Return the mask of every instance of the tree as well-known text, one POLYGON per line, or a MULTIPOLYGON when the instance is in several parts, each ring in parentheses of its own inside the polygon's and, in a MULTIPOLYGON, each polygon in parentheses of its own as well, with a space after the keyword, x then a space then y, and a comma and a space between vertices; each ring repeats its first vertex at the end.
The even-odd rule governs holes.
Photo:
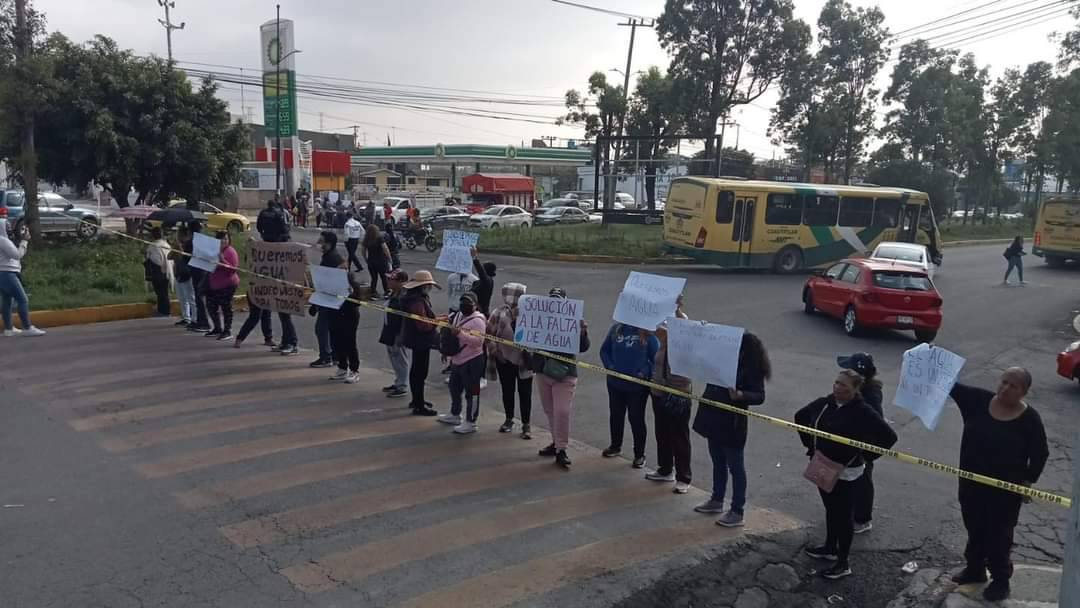
MULTIPOLYGON (((719 120, 729 115, 732 107, 750 103, 760 97, 782 75, 785 66, 803 52, 810 40, 809 26, 793 17, 793 2, 789 0, 667 0, 664 11, 657 23, 657 32, 661 45, 672 57, 670 71, 682 95, 683 123, 694 133, 714 135, 719 120)), ((713 137, 707 137, 705 143, 706 157, 713 158, 717 145, 713 137)))
POLYGON ((890 140, 901 144, 906 148, 908 157, 917 161, 926 161, 943 166, 950 164, 946 101, 954 76, 952 71, 957 59, 955 50, 931 48, 925 40, 917 40, 902 47, 891 77, 891 84, 884 94, 884 101, 899 106, 887 112, 884 133, 890 140))
MULTIPOLYGON (((575 90, 568 90, 565 96, 565 103, 568 113, 555 122, 560 125, 569 124, 581 125, 584 129, 586 138, 594 138, 598 137, 609 138, 615 134, 619 118, 626 112, 627 104, 626 96, 622 87, 609 84, 604 73, 597 71, 589 77, 588 97, 575 90), (589 110, 588 104, 591 100, 596 109, 595 113, 589 110)), ((610 141, 606 141, 600 152, 605 180, 605 201, 610 200, 606 193, 613 192, 614 183, 611 178, 610 159, 610 141)))
POLYGON ((1073 193, 1080 192, 1080 68, 1077 68, 1056 82, 1052 88, 1048 112, 1042 126, 1048 145, 1050 169, 1058 180, 1058 193, 1066 189, 1073 193))
POLYGON ((644 136, 651 139, 631 142, 627 147, 627 152, 624 159, 645 162, 645 191, 649 210, 655 209, 656 160, 666 156, 675 140, 673 138, 681 129, 679 102, 674 80, 653 65, 638 80, 634 94, 629 103, 628 135, 644 136))
MULTIPOLYGON (((1080 63, 1080 22, 1076 27, 1062 38, 1061 47, 1059 54, 1059 68, 1062 70, 1067 70, 1075 63, 1080 63)), ((1074 5, 1070 13, 1075 19, 1080 20, 1080 5, 1074 5)))

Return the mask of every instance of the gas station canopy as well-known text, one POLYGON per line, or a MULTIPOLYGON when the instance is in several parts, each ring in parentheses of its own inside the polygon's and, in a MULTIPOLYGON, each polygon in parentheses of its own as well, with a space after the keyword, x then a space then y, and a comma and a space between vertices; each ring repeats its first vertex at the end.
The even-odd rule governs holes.
POLYGON ((542 148, 462 144, 452 145, 437 144, 429 146, 364 147, 352 153, 352 165, 359 166, 381 163, 400 163, 409 162, 431 164, 494 164, 579 167, 591 162, 592 154, 589 150, 561 148, 542 148))

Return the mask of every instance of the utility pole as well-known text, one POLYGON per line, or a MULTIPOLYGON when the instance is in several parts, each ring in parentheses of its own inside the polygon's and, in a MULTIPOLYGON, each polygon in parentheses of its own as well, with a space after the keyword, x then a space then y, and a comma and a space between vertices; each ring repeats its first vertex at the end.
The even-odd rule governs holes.
MULTIPOLYGON (((726 128, 728 126, 734 126, 739 129, 739 124, 733 121, 728 121, 725 115, 721 120, 720 126, 721 130, 719 137, 717 150, 716 177, 720 177, 722 173, 723 149, 723 144, 726 128)), ((738 142, 739 136, 739 131, 737 129, 737 135, 736 142, 738 142)), ((738 147, 738 143, 736 143, 736 148, 738 147)))
POLYGON ((1065 557, 1060 585, 1060 598, 1059 605, 1063 607, 1080 606, 1080 467, 1073 466, 1074 477, 1073 484, 1071 513, 1066 525, 1065 552, 1065 557))
POLYGON ((165 28, 167 36, 167 46, 168 60, 171 66, 173 62, 172 42, 171 35, 173 30, 183 30, 187 22, 181 22, 178 26, 172 23, 170 17, 170 9, 175 7, 175 1, 163 0, 158 0, 159 6, 163 7, 165 12, 165 20, 158 19, 159 23, 165 28))
MULTIPOLYGON (((655 20, 642 18, 634 18, 628 17, 627 22, 618 24, 623 27, 630 27, 631 34, 628 49, 627 61, 624 76, 623 90, 625 103, 623 111, 620 116, 617 131, 617 137, 621 138, 624 132, 626 118, 628 111, 630 95, 629 88, 633 54, 637 27, 655 27, 655 20)), ((620 138, 615 141, 615 161, 614 172, 618 172, 618 164, 621 158, 623 143, 620 138)), ((607 183, 611 185, 605 187, 605 199, 614 199, 614 181, 608 178, 607 183)))
MULTIPOLYGON (((19 164, 24 190, 24 199, 25 219, 30 231, 31 241, 40 240, 40 226, 38 210, 37 171, 37 163, 34 134, 34 112, 25 101, 19 106, 20 124, 20 153, 19 164)), ((37 88, 31 86, 29 68, 27 64, 31 50, 31 34, 27 17, 26 0, 15 0, 16 18, 16 38, 15 43, 17 74, 21 85, 28 89, 37 88)))
POLYGON ((281 90, 281 63, 284 55, 282 45, 280 31, 280 4, 276 4, 276 19, 275 23, 276 31, 276 43, 277 55, 275 62, 275 96, 277 101, 275 107, 278 112, 278 116, 275 121, 276 129, 275 137, 276 157, 275 161, 276 179, 275 195, 280 203, 281 201, 282 186, 281 185, 283 156, 281 146, 281 121, 280 112, 281 90))

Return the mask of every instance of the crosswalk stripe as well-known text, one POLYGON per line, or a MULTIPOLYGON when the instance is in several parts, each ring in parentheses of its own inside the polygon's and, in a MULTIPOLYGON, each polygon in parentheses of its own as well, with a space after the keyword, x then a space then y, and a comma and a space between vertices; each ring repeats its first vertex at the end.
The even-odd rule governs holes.
MULTIPOLYGON (((723 544, 739 538, 740 530, 715 527, 712 518, 694 517, 671 526, 649 529, 622 536, 605 539, 562 552, 541 557, 461 581, 453 585, 429 592, 399 604, 399 608, 444 608, 448 606, 482 606, 489 608, 508 606, 567 585, 579 583, 600 575, 692 547, 723 544)), ((753 509, 747 513, 747 528, 762 534, 778 532, 798 528, 799 522, 768 509, 753 509)))
POLYGON ((406 532, 396 536, 318 558, 309 562, 288 567, 280 572, 305 593, 325 592, 345 583, 353 583, 404 564, 533 529, 613 510, 644 505, 662 500, 675 501, 668 485, 661 486, 635 478, 623 486, 599 488, 568 495, 547 497, 406 532))
MULTIPOLYGON (((327 528, 380 513, 385 513, 441 499, 468 494, 519 483, 533 482, 566 474, 560 468, 553 466, 550 460, 539 460, 534 456, 526 460, 399 484, 390 489, 383 487, 329 501, 297 508, 221 527, 223 535, 239 547, 250 547, 282 541, 290 536, 327 528)), ((587 461, 576 469, 596 469, 600 463, 587 461)))
MULTIPOLYGON (((143 398, 146 402, 151 402, 163 395, 172 395, 182 392, 189 392, 195 387, 201 391, 211 388, 219 388, 247 384, 257 384, 264 381, 309 378, 316 372, 307 367, 299 368, 274 369, 242 374, 229 374, 211 378, 195 379, 187 377, 174 381, 130 386, 116 390, 99 392, 92 395, 72 400, 72 407, 77 407, 82 410, 115 401, 143 398)), ((209 400, 214 396, 208 396, 209 400)))
POLYGON ((214 506, 235 500, 239 500, 355 474, 402 466, 427 463, 449 457, 459 457, 482 451, 485 455, 517 451, 533 451, 532 443, 508 440, 505 436, 486 435, 463 441, 458 437, 449 435, 423 444, 383 450, 373 453, 319 461, 264 473, 244 478, 224 481, 173 494, 180 504, 189 510, 214 506))
POLYGON ((136 470, 147 478, 160 478, 226 464, 257 458, 291 450, 322 446, 341 442, 417 432, 432 429, 431 418, 406 416, 373 422, 320 428, 275 436, 193 452, 188 452, 159 461, 137 465, 136 470))
POLYGON ((343 389, 340 385, 321 381, 317 383, 303 384, 270 392, 263 390, 241 394, 216 397, 195 397, 118 411, 95 414, 84 418, 73 418, 67 422, 76 431, 86 431, 102 429, 135 422, 140 422, 183 414, 229 408, 234 406, 269 401, 278 401, 302 398, 309 402, 327 395, 340 395, 343 389))

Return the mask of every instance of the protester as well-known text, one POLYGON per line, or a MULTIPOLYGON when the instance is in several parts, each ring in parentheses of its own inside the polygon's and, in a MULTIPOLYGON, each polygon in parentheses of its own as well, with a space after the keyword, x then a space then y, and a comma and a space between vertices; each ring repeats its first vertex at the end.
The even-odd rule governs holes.
POLYGON ((387 281, 386 273, 390 270, 390 253, 389 248, 376 225, 369 223, 366 228, 363 240, 364 257, 367 262, 370 278, 370 286, 373 298, 377 296, 378 283, 381 279, 384 297, 388 298, 390 291, 387 281))
POLYGON ((1018 271, 1019 284, 1024 285, 1026 284, 1024 280, 1022 256, 1028 255, 1023 248, 1023 237, 1018 235, 1006 249, 1003 254, 1008 263, 1008 265, 1002 285, 1008 285, 1010 276, 1014 268, 1018 271))
POLYGON ((393 312, 403 310, 401 300, 403 284, 409 280, 408 274, 401 270, 394 270, 387 276, 391 291, 386 306, 388 310, 385 315, 379 342, 386 346, 388 359, 394 372, 394 382, 381 390, 390 398, 399 398, 408 395, 409 383, 410 354, 403 343, 404 318, 400 315, 393 312))
POLYGON ((298 194, 297 209, 298 221, 298 225, 305 228, 307 227, 307 221, 309 210, 309 204, 310 198, 306 191, 302 190, 298 194))
MULTIPOLYGON (((538 452, 541 457, 554 457, 557 465, 569 469, 572 463, 566 451, 569 441, 572 409, 577 383, 577 366, 542 355, 534 355, 531 361, 533 370, 537 375, 538 394, 547 419, 552 438, 552 443, 538 452)), ((587 323, 582 319, 580 326, 579 353, 587 352, 590 346, 587 323)), ((564 289, 554 286, 549 292, 549 297, 565 299, 567 295, 564 289)), ((564 355, 563 358, 576 359, 573 355, 564 355)))
MULTIPOLYGON (((1032 377, 1026 369, 1011 366, 1003 372, 995 393, 959 383, 954 385, 951 396, 959 408, 964 425, 960 448, 960 469, 1024 486, 1034 485, 1041 476, 1049 455, 1046 435, 1040 414, 1023 400, 1032 386, 1032 377)), ((1002 601, 1010 595, 1010 580, 1013 570, 1010 554, 1023 497, 1017 494, 961 478, 959 482, 959 504, 968 539, 965 551, 966 567, 952 578, 958 584, 982 583, 987 580, 986 571, 988 566, 992 580, 982 593, 987 601, 1002 601)))
POLYGON ((173 262, 175 286, 181 319, 175 324, 184 328, 195 321, 195 293, 189 263, 190 259, 188 254, 193 253, 193 238, 189 229, 185 226, 180 226, 178 230, 178 242, 181 252, 173 251, 171 255, 173 262))
POLYGON ((470 289, 477 295, 478 303, 480 310, 485 316, 489 315, 490 307, 490 302, 492 297, 497 267, 493 262, 481 263, 475 246, 471 251, 473 266, 476 272, 476 279, 474 280, 470 289))
POLYGON ((344 226, 344 231, 346 239, 346 249, 348 257, 348 265, 347 270, 351 271, 354 264, 357 271, 363 271, 364 268, 356 254, 360 243, 360 239, 364 236, 364 231, 363 224, 354 217, 352 213, 348 213, 344 226))
MULTIPOLYGON (((646 479, 659 482, 675 482, 674 492, 678 494, 688 493, 692 479, 690 431, 689 427, 692 404, 689 398, 654 389, 651 392, 657 450, 657 469, 647 474, 646 479)), ((668 336, 666 326, 661 326, 656 333, 660 346, 654 360, 652 382, 688 394, 692 392, 691 379, 672 374, 668 359, 668 336)), ((683 320, 689 317, 681 309, 681 296, 675 317, 683 320)))
POLYGON ((149 231, 152 242, 147 248, 144 263, 146 280, 151 284, 156 296, 156 317, 169 317, 171 308, 169 293, 169 287, 172 280, 172 266, 169 260, 171 247, 164 238, 160 227, 154 227, 149 231))
POLYGON ((208 312, 211 321, 212 327, 205 335, 209 337, 215 337, 219 340, 226 340, 232 337, 231 331, 233 318, 232 300, 236 290, 239 285, 239 276, 237 270, 239 259, 237 252, 231 245, 231 238, 228 231, 220 231, 215 235, 221 244, 219 263, 209 277, 208 312), (219 321, 219 310, 222 316, 219 321))
POLYGON ((440 422, 455 425, 454 432, 460 434, 476 433, 479 410, 480 383, 485 373, 484 338, 487 322, 484 316, 478 309, 477 297, 473 292, 467 292, 461 296, 459 311, 451 320, 453 326, 449 331, 457 351, 450 355, 451 370, 450 383, 451 408, 449 414, 438 417, 440 422), (461 419, 462 405, 462 392, 465 392, 465 420, 461 419))
POLYGON ((314 198, 312 212, 314 216, 317 229, 321 228, 323 217, 324 209, 321 200, 318 198, 314 198))
POLYGON ((250 294, 248 294, 247 299, 249 314, 236 336, 233 346, 239 349, 258 323, 264 339, 264 345, 274 348, 277 346, 273 338, 273 333, 271 317, 271 310, 259 308, 251 299, 250 294))
MULTIPOLYGON (((601 452, 604 457, 615 457, 621 453, 625 422, 629 417, 633 440, 633 468, 643 468, 646 460, 647 430, 645 416, 645 411, 650 391, 646 386, 608 375, 606 382, 609 399, 609 416, 610 446, 601 452)), ((653 375, 653 364, 659 348, 659 342, 654 333, 621 323, 614 323, 601 346, 600 357, 605 368, 634 378, 651 379, 653 375)))
POLYGON ((331 380, 342 380, 349 385, 359 382, 359 353, 357 343, 357 333, 360 317, 358 301, 361 295, 361 288, 351 273, 347 273, 347 277, 350 287, 350 299, 345 300, 340 308, 330 319, 330 330, 333 343, 333 350, 337 363, 338 370, 331 380))
POLYGON ((386 222, 384 235, 390 254, 391 269, 394 270, 401 268, 401 263, 399 257, 399 253, 401 249, 401 244, 400 240, 397 236, 395 230, 396 226, 392 216, 386 222))
MULTIPOLYGON (((429 370, 431 348, 435 345, 436 325, 406 317, 403 321, 403 345, 411 351, 411 364, 409 372, 409 380, 411 395, 411 407, 413 415, 436 416, 437 413, 425 399, 424 389, 429 370)), ((428 270, 414 272, 413 278, 402 286, 407 290, 401 300, 401 308, 410 314, 434 320, 435 316, 431 303, 429 293, 434 288, 441 289, 428 270)))
MULTIPOLYGON (((806 475, 815 477, 826 512, 826 539, 824 545, 804 550, 809 557, 835 562, 832 566, 821 573, 823 577, 834 580, 850 576, 849 554, 854 532, 854 482, 863 474, 866 461, 876 459, 879 455, 800 432, 800 438, 811 459, 806 475)), ((897 440, 896 432, 862 400, 859 392, 864 380, 856 371, 842 369, 833 384, 832 394, 815 400, 797 412, 794 419, 797 424, 886 449, 891 448, 897 440)))
MULTIPOLYGON (((210 330, 210 326, 207 311, 208 272, 190 265, 190 258, 188 269, 191 275, 191 282, 195 295, 195 307, 196 315, 195 322, 188 325, 187 330, 192 332, 203 333, 210 330)), ((187 224, 193 239, 195 234, 202 232, 203 227, 200 221, 192 221, 187 224)), ((193 253, 193 240, 183 249, 188 253, 193 253)))
MULTIPOLYGON (((883 419, 883 385, 876 377, 877 372, 873 357, 867 353, 856 353, 849 356, 836 358, 840 368, 854 370, 863 377, 863 384, 860 390, 863 401, 883 419)), ((854 534, 861 534, 869 531, 873 528, 872 517, 875 492, 873 482, 874 461, 870 460, 865 463, 864 474, 855 482, 854 493, 855 491, 854 534)))
MULTIPOLYGON (((515 405, 515 390, 520 403, 521 439, 531 439, 531 417, 533 373, 527 364, 527 355, 522 349, 493 341, 487 341, 487 380, 499 380, 505 416, 505 421, 498 431, 504 433, 511 432, 514 427, 515 405)), ((526 286, 519 283, 508 283, 502 286, 503 303, 493 311, 488 321, 486 330, 488 335, 508 341, 513 342, 519 313, 518 304, 520 297, 526 293, 526 286)))
MULTIPOLYGON (((332 319, 339 311, 329 308, 313 305, 310 308, 310 314, 316 317, 315 331, 318 348, 318 358, 309 364, 314 368, 333 367, 335 359, 331 337, 331 325, 332 319)), ((319 266, 330 268, 343 268, 349 272, 348 264, 337 251, 337 235, 331 231, 323 231, 317 243, 322 255, 319 266)))
MULTIPOLYGON (((713 468, 713 487, 710 499, 694 509, 700 513, 713 514, 722 513, 716 524, 727 527, 743 526, 747 486, 744 451, 748 435, 748 417, 705 404, 700 404, 693 425, 694 430, 707 440, 713 468), (729 473, 732 481, 732 496, 730 509, 725 513, 723 508, 729 473)), ((728 404, 743 410, 765 402, 765 383, 771 376, 771 363, 763 343, 755 334, 745 331, 740 347, 735 387, 727 387, 708 384, 703 394, 703 398, 728 404)))
POLYGON ((21 280, 21 261, 28 249, 28 240, 23 239, 16 244, 8 236, 6 208, 0 208, 0 313, 2 313, 3 335, 8 337, 20 335, 28 337, 44 336, 46 332, 32 325, 30 318, 28 298, 21 280), (21 330, 14 327, 12 316, 12 304, 17 307, 19 318, 22 326, 21 330))
POLYGON ((465 293, 471 290, 473 284, 478 280, 477 276, 471 273, 458 273, 450 273, 447 279, 447 307, 450 314, 457 312, 461 296, 465 293))
POLYGON ((375 223, 375 219, 376 213, 375 206, 373 201, 369 199, 368 203, 364 209, 364 222, 366 226, 373 226, 375 223))
MULTIPOLYGON (((264 210, 259 213, 256 227, 263 241, 270 243, 288 242, 290 239, 289 228, 278 204, 271 199, 264 210)), ((284 356, 295 355, 299 353, 298 338, 291 315, 279 312, 278 317, 282 327, 282 340, 277 352, 284 356)))

